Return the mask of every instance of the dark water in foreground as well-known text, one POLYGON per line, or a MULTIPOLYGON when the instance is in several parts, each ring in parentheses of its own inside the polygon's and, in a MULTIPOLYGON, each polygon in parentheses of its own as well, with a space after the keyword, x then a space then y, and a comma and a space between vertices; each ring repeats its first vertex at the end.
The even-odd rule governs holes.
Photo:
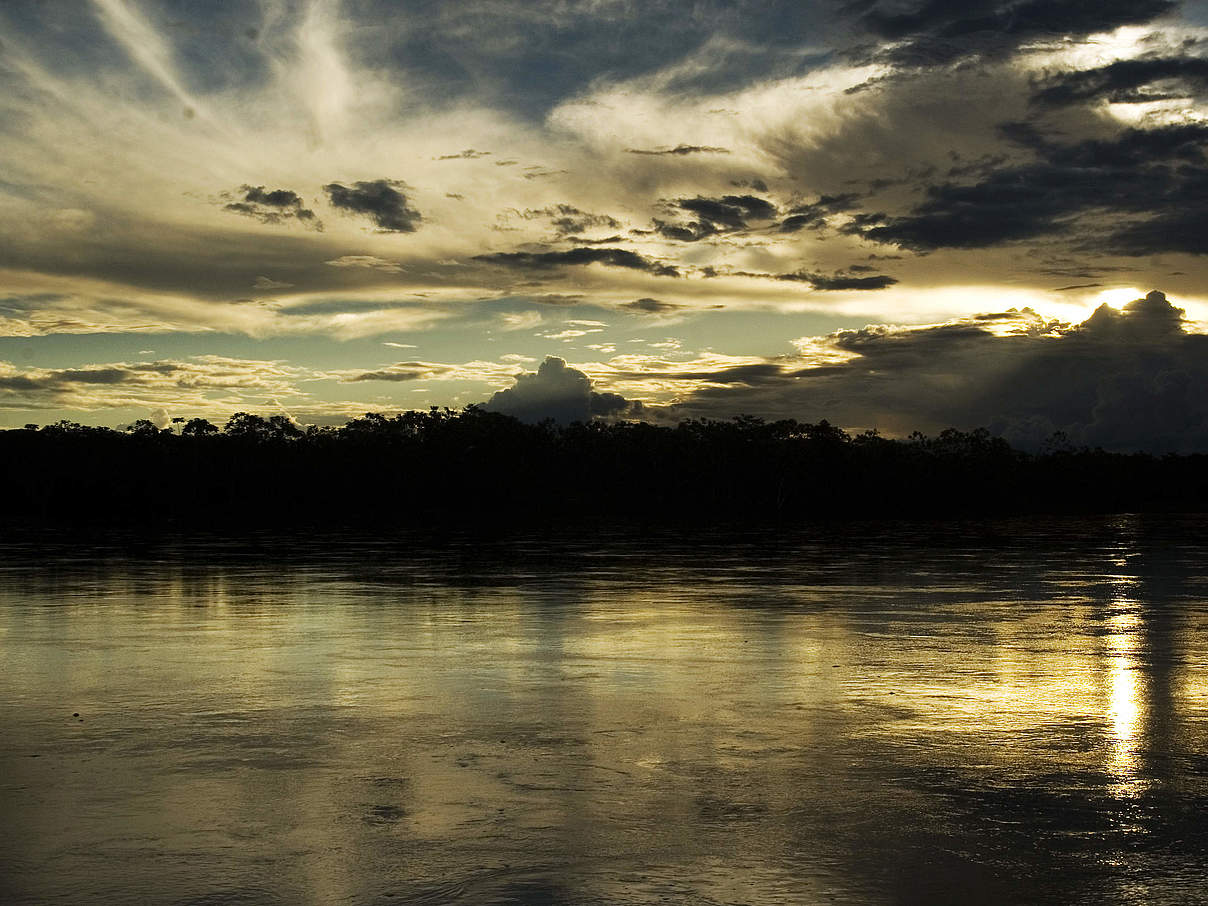
POLYGON ((779 541, 768 536, 640 537, 437 546, 327 539, 256 545, 192 542, 141 548, 7 545, 0 561, 0 895, 2 903, 301 904, 378 903, 1208 903, 1208 521, 1120 517, 1101 520, 805 533, 779 541))

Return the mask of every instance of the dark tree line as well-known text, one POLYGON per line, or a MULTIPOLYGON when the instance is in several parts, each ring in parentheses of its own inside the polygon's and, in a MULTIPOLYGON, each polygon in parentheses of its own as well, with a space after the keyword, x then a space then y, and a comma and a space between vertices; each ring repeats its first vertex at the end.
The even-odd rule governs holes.
POLYGON ((830 425, 740 417, 729 421, 692 420, 671 428, 642 423, 526 424, 474 407, 358 417, 339 428, 299 427, 285 417, 238 413, 221 429, 200 418, 163 430, 144 420, 123 431, 67 423, 0 432, 0 467, 6 477, 5 526, 115 525, 219 528, 241 526, 442 526, 504 531, 532 524, 794 522, 822 519, 1090 512, 1203 511, 1208 508, 1208 456, 1125 454, 1073 448, 1056 437, 1042 453, 1022 453, 985 430, 891 439, 870 433, 852 435, 830 425))

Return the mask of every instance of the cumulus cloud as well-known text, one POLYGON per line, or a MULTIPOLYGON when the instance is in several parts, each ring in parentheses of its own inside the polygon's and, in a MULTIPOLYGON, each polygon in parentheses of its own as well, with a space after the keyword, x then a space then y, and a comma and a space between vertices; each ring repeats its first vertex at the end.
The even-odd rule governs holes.
POLYGON ((619 415, 630 409, 631 403, 619 394, 594 391, 591 379, 583 372, 567 365, 566 360, 548 355, 535 373, 523 373, 516 376, 514 386, 495 393, 484 406, 487 410, 513 416, 527 422, 538 422, 548 418, 563 424, 589 421, 592 417, 619 415))
POLYGON ((674 415, 727 417, 737 411, 771 417, 791 417, 814 422, 824 417, 838 424, 902 434, 915 430, 986 427, 1025 447, 1035 447, 1059 430, 1076 443, 1121 450, 1179 451, 1208 450, 1208 336, 1188 332, 1182 311, 1156 290, 1118 310, 1105 305, 1079 325, 1049 321, 1031 311, 1016 310, 934 326, 910 328, 875 325, 798 342, 803 355, 695 375, 705 383, 672 408, 674 415))
POLYGON ((304 207, 303 199, 294 191, 283 189, 266 190, 264 186, 243 185, 238 191, 236 199, 224 205, 224 210, 253 218, 265 224, 280 224, 292 219, 302 223, 316 230, 322 230, 322 224, 318 219, 313 210, 304 207))
POLYGON ((405 187, 401 181, 386 179, 379 179, 370 181, 358 181, 349 186, 338 183, 331 183, 323 187, 333 208, 351 213, 365 215, 377 226, 380 232, 392 233, 410 233, 416 230, 422 220, 420 213, 409 206, 408 200, 401 189, 405 187))

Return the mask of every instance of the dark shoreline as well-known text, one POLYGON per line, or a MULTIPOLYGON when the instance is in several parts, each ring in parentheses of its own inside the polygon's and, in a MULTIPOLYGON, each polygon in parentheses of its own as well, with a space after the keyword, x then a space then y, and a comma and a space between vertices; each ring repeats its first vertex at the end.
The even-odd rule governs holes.
POLYGON ((673 428, 636 424, 527 425, 507 417, 470 409, 360 418, 342 428, 299 430, 283 419, 237 416, 223 433, 211 428, 178 434, 143 424, 130 433, 68 424, 0 432, 0 468, 9 477, 3 521, 7 531, 121 529, 159 533, 197 533, 288 529, 308 531, 407 530, 504 536, 515 531, 739 530, 879 520, 941 520, 1124 513, 1208 513, 1208 456, 1123 453, 1071 448, 1058 438, 1042 453, 1021 452, 984 430, 895 439, 869 434, 852 435, 829 425, 741 418, 726 422, 687 422, 673 428))

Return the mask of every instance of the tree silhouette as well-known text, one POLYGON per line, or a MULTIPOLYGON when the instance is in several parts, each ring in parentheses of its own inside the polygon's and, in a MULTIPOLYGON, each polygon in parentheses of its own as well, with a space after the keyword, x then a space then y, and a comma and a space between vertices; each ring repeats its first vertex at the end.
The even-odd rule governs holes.
POLYGON ((182 436, 189 437, 205 437, 218 433, 218 428, 204 418, 191 418, 185 425, 181 432, 182 436))
POLYGON ((1208 507, 1208 456, 1119 455, 1073 446, 1063 437, 1036 454, 1020 452, 984 429, 893 439, 870 432, 852 435, 830 424, 740 417, 728 420, 689 420, 673 426, 617 421, 529 424, 474 406, 461 410, 438 408, 394 414, 367 413, 339 427, 300 427, 285 415, 234 414, 222 431, 202 417, 186 420, 179 435, 142 419, 123 432, 69 422, 0 431, 0 468, 22 479, 10 483, 4 523, 10 526, 174 522, 179 527, 237 527, 243 525, 369 525, 491 527, 501 531, 524 520, 537 524, 609 522, 710 524, 883 517, 943 517, 1017 513, 1203 510, 1208 507), (129 499, 171 498, 178 505, 161 510, 128 507, 129 499))

